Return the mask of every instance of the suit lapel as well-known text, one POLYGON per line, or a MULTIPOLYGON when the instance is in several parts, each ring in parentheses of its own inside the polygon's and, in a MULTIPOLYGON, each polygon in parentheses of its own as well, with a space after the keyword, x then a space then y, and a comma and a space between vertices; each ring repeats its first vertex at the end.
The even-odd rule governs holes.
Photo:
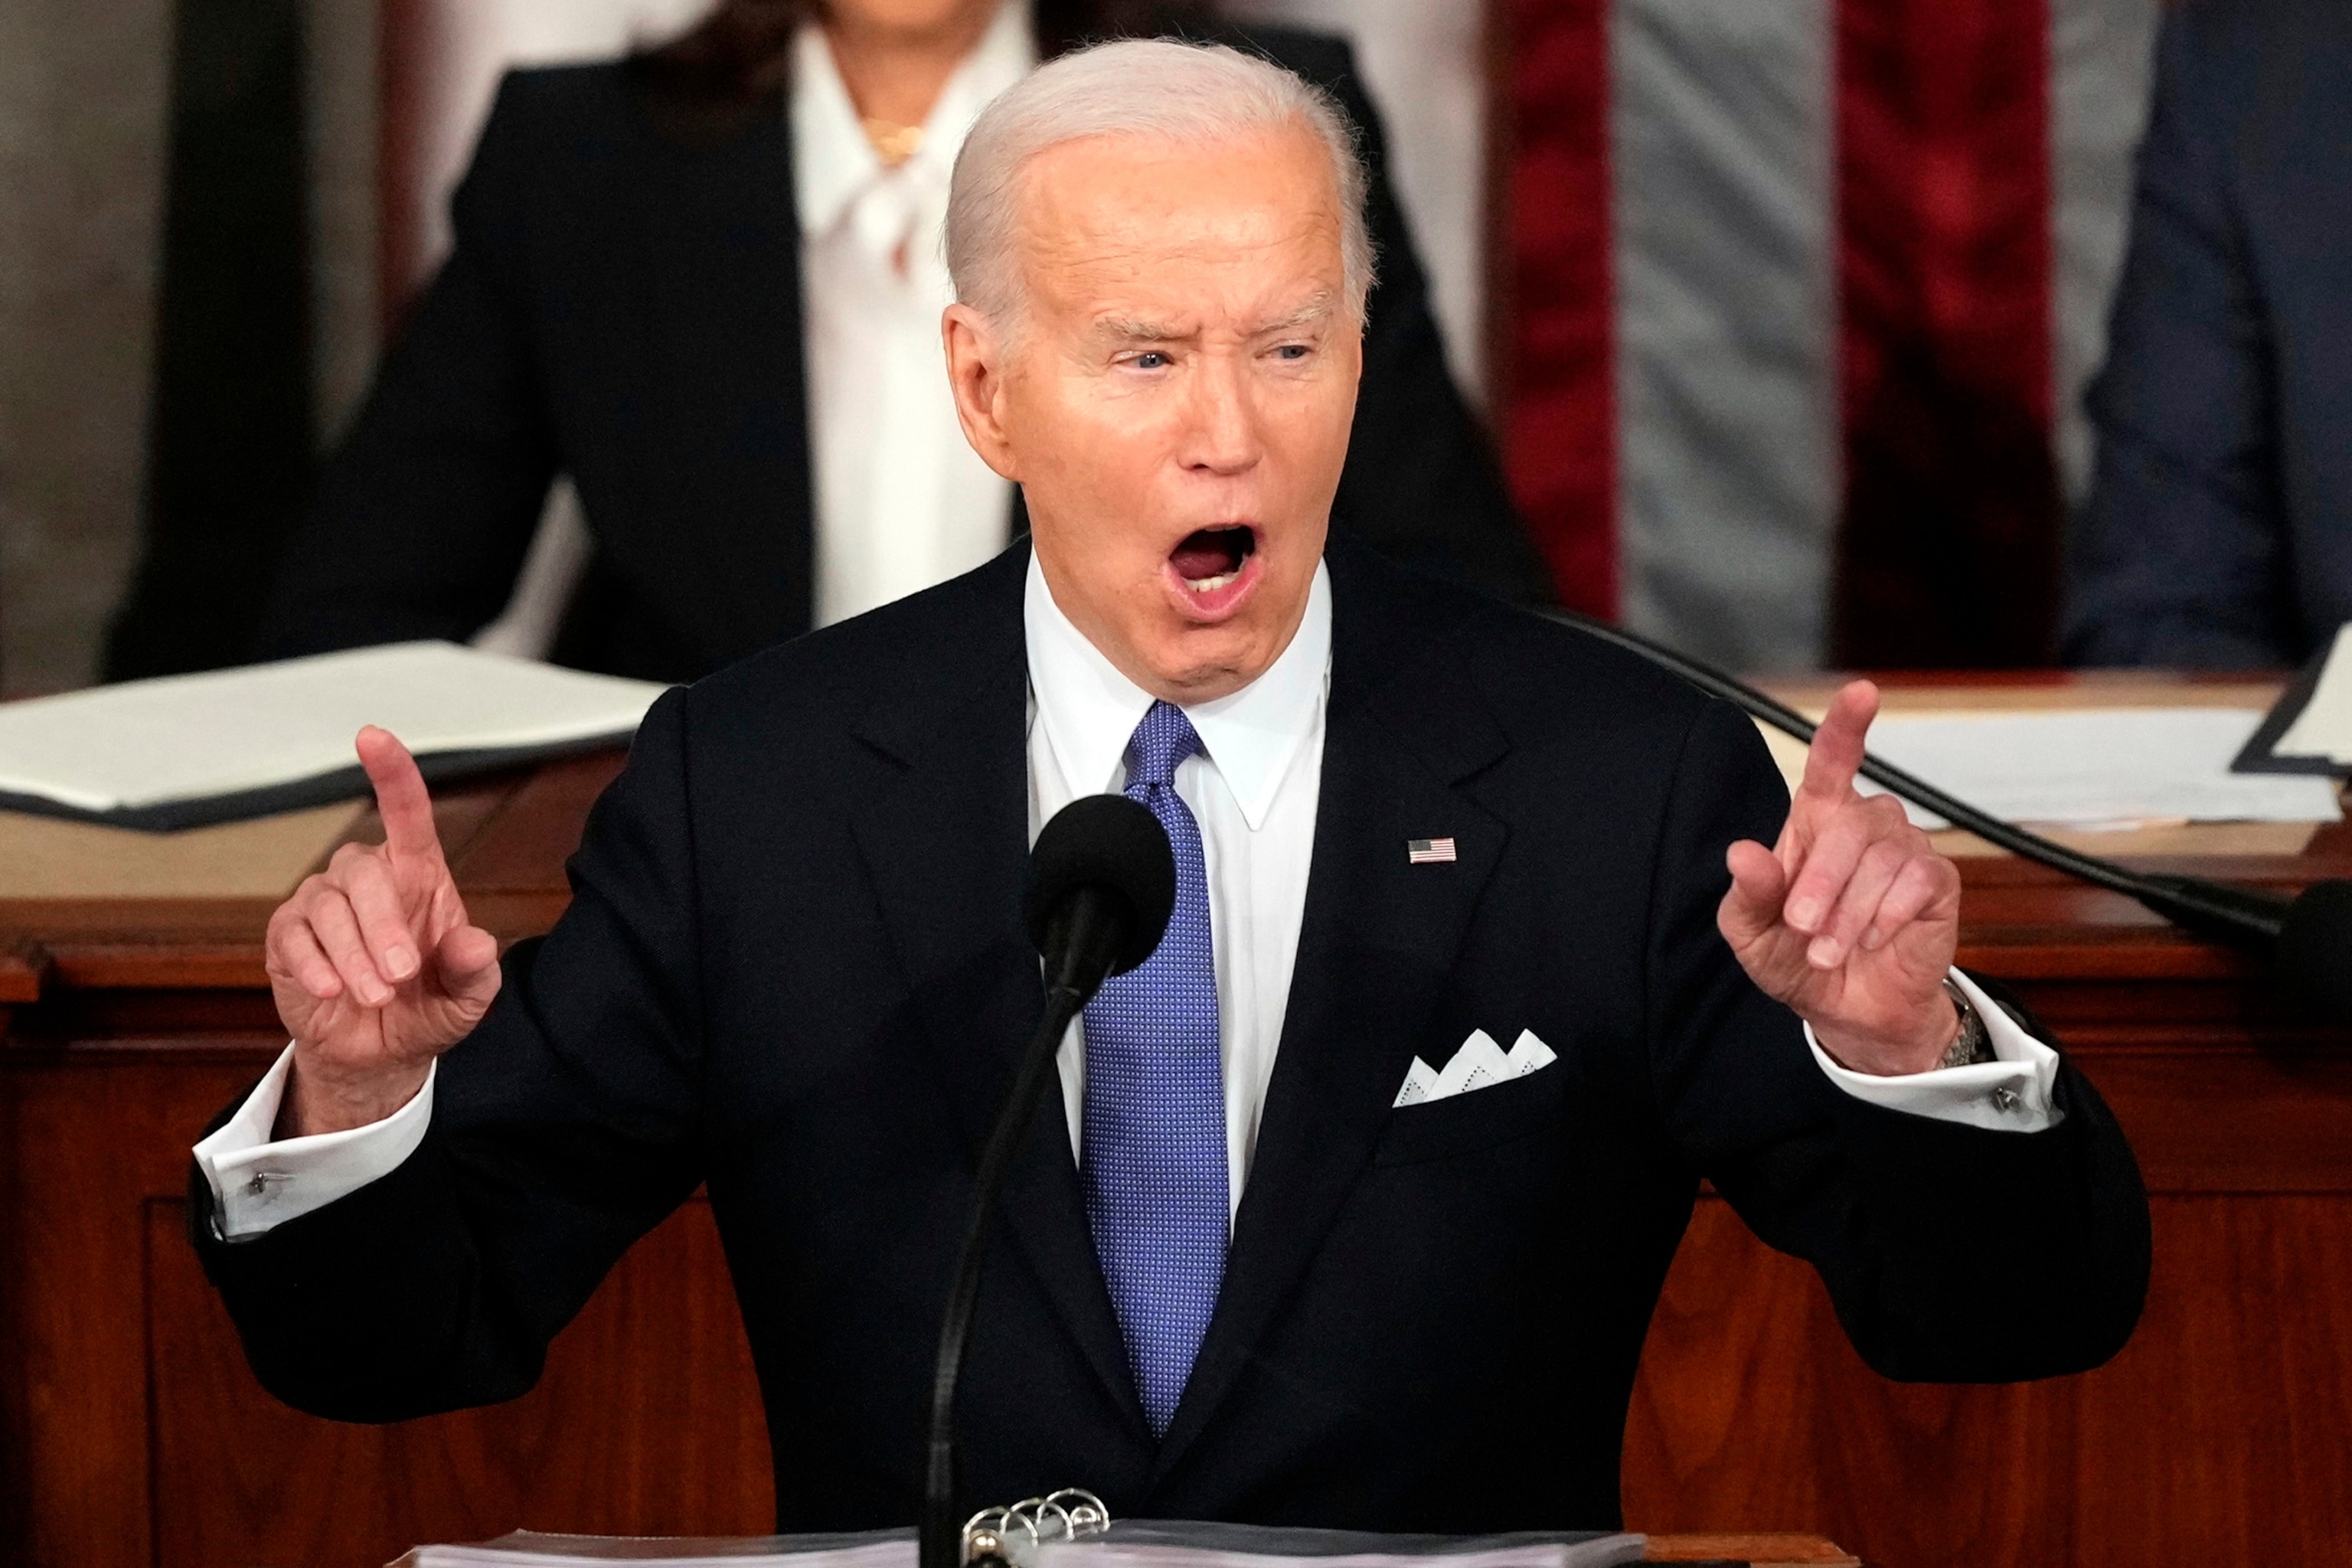
MULTIPOLYGON (((877 792, 856 822, 856 838, 921 1020, 933 1067, 975 1165, 1044 1005, 1038 961, 1023 928, 1019 896, 1027 878, 1026 679, 1021 602, 1028 551, 1017 547, 983 570, 970 600, 976 612, 958 622, 938 645, 909 651, 900 689, 868 716, 860 737, 903 769, 895 785, 877 792)), ((1146 1431, 1119 1330, 1094 1254, 1057 1089, 1037 1113, 1003 1193, 1000 1218, 1093 1368, 1139 1437, 1146 1431)))
POLYGON ((1457 951, 1506 840, 1506 826, 1454 786, 1497 761, 1508 743, 1482 709, 1435 627, 1415 625, 1392 570, 1336 542, 1328 553, 1334 585, 1334 656, 1313 858, 1293 983, 1252 1170, 1240 1205, 1219 1304, 1158 1462, 1164 1476, 1210 1421, 1297 1288, 1364 1167, 1431 1019, 1443 1003, 1457 951), (1409 865, 1408 839, 1454 837, 1459 858, 1451 864, 1409 865))

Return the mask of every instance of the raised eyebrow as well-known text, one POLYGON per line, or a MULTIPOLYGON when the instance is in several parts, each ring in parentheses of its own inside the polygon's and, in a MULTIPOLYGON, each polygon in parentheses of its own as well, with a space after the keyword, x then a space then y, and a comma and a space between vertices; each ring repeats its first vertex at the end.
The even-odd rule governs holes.
POLYGON ((1330 319, 1335 313, 1335 302, 1328 296, 1318 296, 1312 300, 1259 327, 1252 336, 1264 336, 1295 330, 1302 327, 1319 324, 1330 319))
POLYGON ((1122 342, 1163 342, 1184 340, 1194 334, 1167 323, 1124 318, 1106 318, 1097 323, 1096 333, 1098 337, 1122 342))

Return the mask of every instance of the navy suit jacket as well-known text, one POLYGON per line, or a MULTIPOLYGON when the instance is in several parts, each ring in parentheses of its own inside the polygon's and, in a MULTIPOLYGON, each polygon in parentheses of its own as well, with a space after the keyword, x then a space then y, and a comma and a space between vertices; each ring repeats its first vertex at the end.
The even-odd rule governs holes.
MULTIPOLYGON (((1746 718, 1589 637, 1333 543, 1334 639, 1321 794, 1295 979, 1219 1302, 1171 1431, 1156 1442, 1145 1424, 1089 1234, 1063 1118, 1035 1118, 991 1247, 960 1409, 970 1502, 1088 1486, 1119 1514, 1398 1530, 1610 1527, 1617 1519, 1619 1441, 1646 1323, 1705 1176, 1768 1242, 1816 1264, 1860 1352, 1894 1378, 1998 1380, 2081 1371, 2114 1353, 2136 1322, 2149 1266, 2147 1206, 2129 1149, 2090 1084, 2063 1068, 2058 1126, 2022 1135, 1897 1114, 1842 1094, 1814 1064, 1793 1016, 1750 984, 1715 928, 1729 841, 1777 832, 1787 795, 1746 718), (1391 1110, 1414 1057, 1440 1065, 1475 1027, 1505 1041, 1531 1027, 1559 1058, 1508 1085, 1391 1110), (1410 865, 1408 839, 1454 837, 1457 862, 1410 865)), ((916 1517, 931 1357, 982 1142, 1044 1005, 1039 964, 1021 923, 1028 834, 1023 544, 969 576, 763 654, 656 703, 571 867, 575 901, 545 940, 517 945, 492 1013, 444 1058, 425 1142, 392 1175, 249 1242, 195 1237, 265 1387, 316 1414, 377 1422, 512 1397, 532 1386, 546 1346, 633 1241, 707 1182, 768 1405, 781 1525, 798 1531, 906 1523, 916 1517)))
MULTIPOLYGON (((260 658, 416 637, 467 638, 507 603, 553 478, 572 476, 596 552, 553 650, 560 662, 652 679, 691 680, 811 625, 814 511, 791 119, 780 92, 747 112, 715 115, 668 102, 642 66, 624 63, 519 71, 506 79, 452 210, 456 249, 408 321, 349 437, 323 471, 311 515, 291 541, 257 639, 260 658)), ((1518 521, 1492 455, 1451 380, 1404 216, 1385 176, 1381 129, 1341 39, 1265 28, 1221 35, 1330 89, 1360 130, 1370 174, 1367 216, 1378 253, 1354 435, 1334 509, 1335 523, 1391 556, 1523 602, 1549 601, 1549 576, 1518 521)))
POLYGON ((2113 319, 2109 357, 2087 400, 2099 441, 2095 485, 2070 542, 2064 652, 2073 662, 2249 668, 2297 663, 2352 616, 2352 8, 2336 0, 2197 0, 2167 17, 2159 47, 2152 118, 2141 154, 2132 237, 2113 319))

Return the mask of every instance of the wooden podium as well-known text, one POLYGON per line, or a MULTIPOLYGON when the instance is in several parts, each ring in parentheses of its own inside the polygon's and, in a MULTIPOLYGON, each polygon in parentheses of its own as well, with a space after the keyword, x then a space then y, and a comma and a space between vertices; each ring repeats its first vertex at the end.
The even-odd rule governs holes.
MULTIPOLYGON (((258 1390, 184 1238, 187 1145, 282 1045, 261 973, 260 932, 278 895, 340 839, 372 828, 358 807, 158 843, 0 818, 0 1562, 71 1568, 215 1568, 250 1563, 373 1568, 416 1541, 484 1539, 518 1526, 603 1532, 759 1533, 772 1524, 764 1420, 713 1224, 698 1198, 640 1243, 555 1346, 540 1389, 512 1405, 384 1428, 334 1426, 289 1413, 258 1390)), ((1627 1522, 1654 1533, 1734 1529, 1819 1533, 1891 1568, 1990 1563, 2161 1564, 2327 1561, 2352 1534, 2352 1036, 2292 1016, 2245 959, 2183 938, 2134 905, 1998 856, 1967 855, 1962 963, 2017 984, 2116 1108, 2141 1158, 2155 1205, 2156 1278, 2139 1334, 2112 1365, 2085 1376, 2009 1388, 1891 1385, 1861 1366, 1809 1269, 1758 1245, 1719 1201, 1703 1199, 1654 1322, 1625 1443, 1627 1522)), ((618 755, 579 758, 450 792, 437 806, 446 847, 476 919, 509 939, 546 929, 567 900, 560 868, 618 755)), ((2352 872, 2352 826, 2316 832, 2206 828, 2121 841, 2145 866, 2281 887, 2352 872)), ((1896 686, 1895 703, 1997 707, 2147 701, 2263 703, 2268 688, 2052 678, 1896 686)))

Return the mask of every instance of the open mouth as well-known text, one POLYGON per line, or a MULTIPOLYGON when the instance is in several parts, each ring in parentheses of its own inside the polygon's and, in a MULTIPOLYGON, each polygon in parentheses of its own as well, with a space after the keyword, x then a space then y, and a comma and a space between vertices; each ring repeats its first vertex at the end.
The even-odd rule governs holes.
POLYGON ((1255 550, 1255 530, 1238 525, 1197 530, 1180 542, 1171 555, 1171 563, 1187 589, 1196 595, 1208 596, 1230 586, 1241 577, 1245 563, 1255 550))

